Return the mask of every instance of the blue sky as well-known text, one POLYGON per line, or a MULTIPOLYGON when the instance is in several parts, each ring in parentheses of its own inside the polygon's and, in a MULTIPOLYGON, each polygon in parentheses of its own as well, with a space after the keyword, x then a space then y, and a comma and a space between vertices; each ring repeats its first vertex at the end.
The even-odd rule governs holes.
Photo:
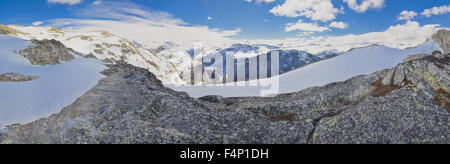
MULTIPOLYGON (((437 13, 427 15, 423 15, 424 10, 442 6, 450 5, 450 0, 356 0, 356 7, 351 7, 351 0, 321 0, 324 1, 331 1, 334 10, 332 19, 324 18, 313 18, 306 14, 302 16, 292 16, 292 11, 290 16, 288 10, 293 10, 295 15, 295 8, 293 9, 280 9, 278 13, 272 12, 275 7, 280 6, 282 8, 286 0, 276 0, 270 3, 241 0, 126 0, 121 3, 132 3, 144 10, 149 11, 160 11, 171 15, 170 17, 174 19, 178 19, 184 22, 183 26, 206 26, 212 29, 231 30, 240 29, 240 32, 235 35, 229 37, 240 39, 279 39, 291 37, 318 36, 337 36, 349 34, 360 34, 377 31, 383 31, 392 25, 403 24, 408 20, 399 20, 398 18, 401 12, 406 10, 418 14, 410 20, 418 22, 422 25, 429 24, 439 24, 444 27, 450 27, 450 15, 446 8, 442 11, 437 13), (333 22, 339 22, 346 24, 345 28, 334 28, 329 26, 333 22), (305 31, 303 27, 313 24, 316 27, 322 27, 322 29, 310 29, 305 31), (298 22, 301 20, 300 26, 292 26, 293 30, 289 31, 285 28, 298 22), (368 6, 366 10, 362 7, 363 1, 367 1, 368 6), (370 1, 374 1, 374 5, 370 5, 370 1)), ((41 21, 45 22, 49 20, 63 18, 86 19, 99 16, 95 15, 78 14, 88 8, 96 1, 90 0, 0 0, 0 11, 3 11, 0 17, 0 24, 15 24, 28 26, 34 22, 41 21)), ((299 1, 316 1, 314 0, 296 0, 299 1)), ((319 8, 319 13, 326 9, 319 8)), ((310 8, 305 7, 305 10, 311 11, 310 8)))

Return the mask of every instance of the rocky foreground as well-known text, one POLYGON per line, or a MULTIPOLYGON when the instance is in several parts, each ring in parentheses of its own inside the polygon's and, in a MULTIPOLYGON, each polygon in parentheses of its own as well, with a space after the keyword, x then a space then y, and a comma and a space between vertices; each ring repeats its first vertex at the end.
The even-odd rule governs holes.
POLYGON ((288 144, 357 143, 449 143, 449 118, 450 114, 449 71, 450 54, 444 55, 437 52, 433 55, 412 58, 392 69, 380 71, 367 76, 359 76, 346 81, 308 89, 300 92, 267 98, 256 97, 240 98, 226 98, 211 96, 195 99, 184 93, 177 92, 167 88, 151 73, 146 70, 125 64, 111 65, 109 69, 103 72, 107 77, 99 81, 97 85, 59 113, 25 125, 11 125, 4 133, 0 133, 0 143, 152 143, 156 144, 171 143, 210 143, 241 144, 245 143, 288 144))

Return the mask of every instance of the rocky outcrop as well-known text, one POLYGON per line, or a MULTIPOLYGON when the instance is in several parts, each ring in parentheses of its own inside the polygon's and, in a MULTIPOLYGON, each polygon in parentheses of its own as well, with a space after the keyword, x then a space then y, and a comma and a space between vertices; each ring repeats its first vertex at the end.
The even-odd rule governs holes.
POLYGON ((415 55, 411 55, 406 57, 403 62, 405 63, 410 61, 422 58, 427 56, 430 54, 417 54, 415 55))
POLYGON ((17 52, 16 53, 26 58, 30 61, 31 64, 36 65, 54 65, 73 60, 75 58, 74 55, 80 55, 71 49, 64 46, 61 42, 54 40, 31 40, 32 44, 34 44, 26 48, 17 52))
POLYGON ((449 144, 448 136, 449 132, 448 123, 449 113, 444 109, 431 102, 421 91, 414 91, 414 87, 408 86, 394 91, 382 97, 369 97, 357 105, 350 107, 344 107, 342 112, 335 116, 322 119, 317 123, 316 129, 313 135, 312 143, 354 143, 361 144, 372 143, 395 144, 438 143, 449 144))
POLYGON ((440 45, 443 50, 443 54, 449 54, 450 52, 450 31, 442 29, 443 30, 439 30, 436 34, 432 35, 433 40, 440 44, 440 45))
POLYGON ((350 108, 344 108, 343 112, 333 117, 330 117, 320 120, 314 134, 314 143, 445 143, 449 143, 448 137, 449 131, 448 122, 450 109, 448 104, 450 103, 449 88, 449 64, 450 56, 447 55, 442 58, 441 53, 410 61, 403 63, 392 69, 378 73, 381 79, 371 84, 376 88, 371 93, 380 93, 376 96, 370 96, 366 98, 357 105, 350 108))
POLYGON ((39 76, 25 75, 17 73, 5 73, 0 75, 0 82, 22 82, 34 80, 39 78, 39 76))
POLYGON ((315 143, 449 143, 448 136, 449 132, 448 125, 449 111, 445 105, 448 101, 449 69, 448 57, 427 56, 422 58, 409 61, 389 70, 383 70, 367 76, 358 76, 341 83, 334 83, 321 87, 310 88, 299 92, 270 97, 223 98, 219 96, 209 96, 198 99, 190 98, 187 94, 174 91, 163 86, 159 80, 146 70, 123 64, 113 65, 103 73, 108 77, 103 79, 93 88, 71 105, 65 108, 59 113, 26 125, 13 125, 8 127, 6 133, 0 134, 0 142, 5 143, 225 143, 229 144, 252 143, 315 143))
POLYGON ((389 70, 386 76, 384 76, 382 81, 383 85, 394 86, 402 86, 408 83, 414 84, 419 89, 425 92, 427 95, 432 96, 434 92, 440 89, 443 89, 447 91, 450 89, 450 75, 449 77, 450 71, 450 55, 443 56, 440 52, 435 52, 434 55, 428 56, 418 59, 406 62, 399 65, 393 69, 389 70))

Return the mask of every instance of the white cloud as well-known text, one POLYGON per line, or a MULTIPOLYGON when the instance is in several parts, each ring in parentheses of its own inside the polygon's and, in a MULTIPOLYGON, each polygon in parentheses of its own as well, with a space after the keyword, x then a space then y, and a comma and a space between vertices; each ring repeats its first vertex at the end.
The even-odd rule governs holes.
POLYGON ((212 17, 207 17, 207 20, 212 20, 212 17))
POLYGON ((331 22, 329 26, 333 28, 344 29, 348 28, 349 27, 348 24, 347 24, 344 22, 339 22, 333 21, 335 22, 331 22))
POLYGON ((262 2, 267 3, 271 3, 275 1, 276 0, 245 0, 245 1, 250 3, 254 1, 256 2, 254 3, 261 4, 262 2))
POLYGON ((306 32, 308 31, 305 31, 297 33, 297 37, 305 37, 313 34, 316 32, 310 32, 312 31, 306 32))
POLYGON ((186 23, 180 19, 176 18, 171 14, 166 12, 153 10, 148 9, 144 7, 128 1, 126 3, 117 1, 99 1, 98 3, 94 2, 89 6, 85 8, 76 11, 75 14, 77 16, 89 18, 99 18, 104 19, 104 18, 117 20, 138 21, 144 20, 148 20, 160 23, 171 24, 176 24, 181 25, 186 23))
POLYGON ((47 0, 48 3, 55 3, 64 4, 73 5, 80 4, 81 2, 81 0, 47 0))
POLYGON ((444 6, 434 7, 430 9, 426 9, 420 14, 423 16, 430 17, 434 15, 443 15, 449 13, 450 13, 450 5, 446 5, 448 6, 444 6))
POLYGON ((322 27, 320 26, 316 23, 306 23, 301 20, 297 21, 299 22, 294 23, 290 23, 286 25, 285 30, 287 32, 295 31, 298 30, 308 32, 322 32, 330 29, 327 27, 322 27))
POLYGON ((92 3, 95 5, 99 5, 102 1, 101 0, 97 0, 92 3))
POLYGON ((37 21, 35 22, 33 22, 32 25, 35 26, 39 26, 43 24, 45 22, 37 21))
POLYGON ((335 36, 323 36, 308 38, 292 38, 281 40, 255 40, 247 41, 247 43, 253 43, 277 45, 281 45, 285 48, 292 49, 297 49, 313 53, 320 53, 324 51, 338 51, 345 52, 352 48, 359 47, 369 46, 374 44, 383 45, 394 48, 406 48, 416 46, 425 42, 433 34, 439 30, 440 25, 434 24, 425 25, 421 26, 418 22, 413 21, 409 21, 404 24, 402 24, 391 26, 384 31, 378 32, 373 32, 357 35, 349 34, 351 35, 335 36))
POLYGON ((83 19, 55 19, 48 21, 53 26, 64 28, 68 28, 77 31, 93 31, 104 30, 133 41, 153 47, 159 46, 162 42, 172 42, 182 45, 191 46, 196 42, 202 42, 209 46, 216 46, 216 44, 227 42, 231 39, 227 37, 236 35, 242 30, 238 28, 231 30, 212 29, 206 26, 199 26, 189 25, 178 18, 174 18, 171 14, 165 12, 148 10, 142 7, 132 3, 124 3, 109 1, 102 1, 102 3, 96 5, 92 4, 87 8, 77 11, 78 16, 87 17, 83 19))
POLYGON ((340 10, 334 7, 330 0, 287 0, 281 5, 279 5, 269 11, 277 16, 283 16, 295 18, 296 17, 305 17, 311 19, 311 20, 327 22, 335 19, 340 10))
POLYGON ((412 11, 409 11, 406 10, 402 11, 398 17, 398 20, 410 20, 415 18, 418 14, 416 12, 412 11))
POLYGON ((359 0, 361 2, 359 3, 358 4, 358 0, 345 0, 343 1, 348 4, 349 8, 357 12, 363 13, 372 8, 380 8, 384 7, 385 0, 359 0))

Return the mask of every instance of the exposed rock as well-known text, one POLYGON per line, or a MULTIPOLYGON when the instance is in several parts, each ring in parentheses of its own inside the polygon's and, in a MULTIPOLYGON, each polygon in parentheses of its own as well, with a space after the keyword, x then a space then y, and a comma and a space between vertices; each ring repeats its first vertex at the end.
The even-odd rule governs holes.
POLYGON ((428 54, 417 54, 415 55, 411 55, 405 58, 403 62, 405 63, 410 61, 422 58, 428 56, 428 54))
POLYGON ((71 49, 66 47, 60 42, 52 39, 53 40, 41 40, 43 41, 36 40, 32 40, 32 45, 31 45, 23 50, 18 51, 17 53, 22 56, 26 58, 30 61, 31 64, 36 65, 54 65, 62 63, 60 62, 65 62, 70 61, 74 59, 74 55, 80 55, 71 49))
POLYGON ((369 97, 364 101, 357 105, 346 109, 339 115, 322 119, 319 123, 313 135, 313 143, 350 143, 354 144, 369 143, 398 144, 421 143, 449 143, 448 137, 449 131, 448 125, 449 113, 441 108, 432 103, 419 91, 415 92, 411 86, 394 91, 386 96, 377 98, 369 97))
POLYGON ((176 44, 171 42, 170 42, 166 42, 164 43, 158 47, 154 49, 152 49, 148 50, 152 53, 157 54, 163 51, 167 50, 171 48, 176 44))
POLYGON ((0 82, 22 82, 34 80, 39 78, 39 76, 23 75, 24 74, 12 73, 5 73, 0 75, 0 82))
POLYGON ((443 54, 447 54, 450 53, 450 31, 443 29, 441 30, 439 30, 436 34, 432 35, 432 37, 436 42, 440 44, 440 45, 443 50, 443 54))
POLYGON ((438 58, 445 58, 445 57, 444 53, 443 55, 441 51, 435 51, 431 54, 435 57, 438 58))
POLYGON ((23 35, 31 35, 28 33, 22 32, 14 29, 7 26, 3 25, 0 24, 0 34, 5 35, 20 35, 18 34, 23 35))
POLYGON ((450 64, 450 56, 441 56, 440 53, 435 53, 435 55, 430 55, 417 60, 413 60, 405 63, 403 63, 392 69, 388 71, 387 75, 383 79, 382 83, 385 85, 389 85, 391 86, 395 85, 399 86, 403 86, 407 83, 411 83, 415 85, 418 89, 425 91, 426 95, 433 96, 434 92, 442 88, 447 91, 450 89, 449 83, 450 79, 450 64))
POLYGON ((439 53, 435 53, 433 56, 429 55, 419 59, 413 60, 400 64, 396 67, 387 71, 385 75, 380 78, 380 86, 391 86, 386 95, 378 97, 369 97, 357 105, 343 110, 343 112, 336 116, 323 119, 319 122, 314 135, 313 143, 445 143, 449 143, 448 137, 449 131, 448 123, 449 117, 449 113, 448 104, 450 104, 449 89, 449 64, 450 56, 443 56, 439 53))

